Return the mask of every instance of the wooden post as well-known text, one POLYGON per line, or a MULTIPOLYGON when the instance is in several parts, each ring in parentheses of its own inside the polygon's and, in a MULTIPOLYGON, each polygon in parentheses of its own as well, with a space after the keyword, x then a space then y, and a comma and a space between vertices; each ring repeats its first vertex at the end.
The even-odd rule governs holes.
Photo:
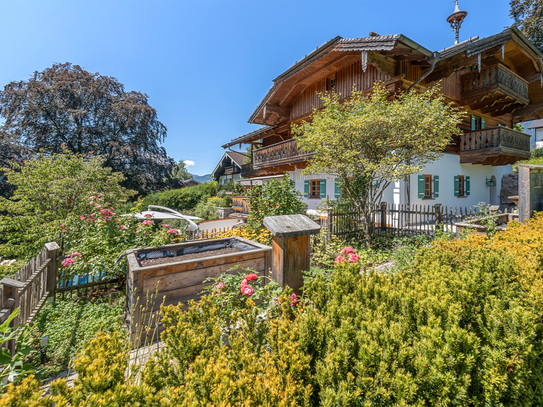
POLYGON ((328 206, 327 209, 327 241, 330 242, 331 238, 332 219, 332 207, 328 206))
MULTIPOLYGON (((2 317, 0 323, 3 323, 13 312, 16 308, 20 306, 19 301, 19 289, 24 287, 24 283, 10 278, 3 278, 0 282, 2 285, 2 312, 1 310, 2 317)), ((15 340, 7 341, 7 347, 13 356, 15 349, 15 340)), ((12 327, 22 322, 20 314, 11 321, 9 326, 12 327)))
POLYGON ((381 215, 381 233, 386 233, 386 228, 387 228, 386 224, 386 220, 387 206, 386 202, 381 202, 381 209, 380 207, 381 215))
POLYGON ((47 258, 52 259, 48 266, 46 281, 46 290, 53 298, 53 302, 55 299, 56 284, 58 273, 58 262, 57 258, 59 253, 60 247, 56 242, 52 242, 45 244, 45 246, 47 253, 47 258))
POLYGON ((300 294, 303 283, 303 271, 308 271, 310 267, 310 235, 319 233, 320 226, 305 215, 297 214, 299 215, 283 215, 264 218, 264 226, 272 233, 273 237, 272 258, 273 258, 272 277, 277 282, 284 288, 288 285, 295 293, 300 294))
POLYGON ((436 231, 440 228, 439 226, 441 222, 441 203, 440 205, 439 203, 434 205, 435 217, 435 231, 436 231))

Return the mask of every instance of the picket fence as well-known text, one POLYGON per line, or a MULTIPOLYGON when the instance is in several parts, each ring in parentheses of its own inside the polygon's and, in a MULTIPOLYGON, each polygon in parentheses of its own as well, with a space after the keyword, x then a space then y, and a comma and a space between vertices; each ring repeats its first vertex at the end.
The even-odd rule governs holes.
MULTIPOLYGON (((457 234, 456 223, 472 218, 481 214, 480 207, 450 207, 439 204, 431 205, 405 205, 389 204, 383 202, 374 208, 371 215, 371 220, 374 227, 374 233, 380 235, 386 234, 398 236, 411 236, 424 234, 432 236, 439 230, 457 234)), ((332 234, 343 239, 363 238, 364 234, 362 226, 363 218, 361 212, 354 206, 343 205, 336 208, 329 208, 326 216, 321 218, 321 226, 328 228, 328 240, 332 234)))

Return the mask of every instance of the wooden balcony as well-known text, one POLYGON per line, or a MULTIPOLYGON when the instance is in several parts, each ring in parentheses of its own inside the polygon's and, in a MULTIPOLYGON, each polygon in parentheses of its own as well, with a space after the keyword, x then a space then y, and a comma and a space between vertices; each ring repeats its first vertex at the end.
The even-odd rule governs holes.
POLYGON ((246 177, 250 176, 253 172, 254 168, 252 163, 248 163, 250 164, 243 164, 241 167, 241 175, 242 177, 246 177))
POLYGON ((266 147, 253 151, 253 163, 254 169, 258 169, 267 167, 276 166, 287 164, 291 164, 297 162, 304 161, 311 157, 313 153, 302 153, 298 147, 296 140, 291 139, 266 147))
POLYGON ((495 127, 486 129, 466 132, 461 136, 459 153, 461 164, 470 163, 474 164, 495 165, 501 165, 512 164, 519 160, 529 158, 530 156, 530 135, 525 134, 505 127, 495 127))
POLYGON ((483 69, 480 72, 477 70, 466 73, 460 76, 461 85, 460 102, 463 105, 470 105, 472 109, 482 109, 486 113, 490 113, 494 116, 507 113, 511 110, 529 103, 528 82, 501 64, 497 64, 483 69))

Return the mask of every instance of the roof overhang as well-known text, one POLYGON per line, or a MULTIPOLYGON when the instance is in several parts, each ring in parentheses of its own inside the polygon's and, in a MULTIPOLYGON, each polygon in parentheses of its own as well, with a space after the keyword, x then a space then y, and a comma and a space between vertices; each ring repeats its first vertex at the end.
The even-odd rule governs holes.
POLYGON ((261 128, 236 138, 227 143, 221 146, 224 148, 228 148, 235 145, 245 143, 249 143, 264 138, 269 135, 273 134, 274 126, 265 126, 261 128))
POLYGON ((346 38, 336 37, 325 43, 296 63, 280 75, 274 79, 273 84, 268 92, 249 119, 249 123, 269 125, 278 125, 281 120, 287 120, 287 117, 279 114, 272 115, 285 108, 300 91, 305 86, 304 81, 309 83, 320 71, 337 69, 361 60, 361 54, 366 53, 388 53, 390 57, 394 57, 396 49, 398 54, 410 53, 416 59, 427 62, 433 57, 433 53, 419 44, 400 34, 395 35, 362 37, 358 38, 346 38))

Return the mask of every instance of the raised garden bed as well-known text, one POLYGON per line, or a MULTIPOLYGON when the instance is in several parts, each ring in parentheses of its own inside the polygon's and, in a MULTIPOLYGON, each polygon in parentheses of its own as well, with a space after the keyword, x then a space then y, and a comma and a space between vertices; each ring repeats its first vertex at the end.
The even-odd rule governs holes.
POLYGON ((128 255, 127 296, 127 324, 134 340, 138 335, 134 328, 136 323, 146 325, 151 315, 155 315, 160 308, 161 304, 168 305, 187 304, 191 299, 198 300, 199 294, 207 284, 202 283, 206 278, 219 276, 222 272, 227 272, 235 266, 240 266, 233 273, 249 269, 255 270, 258 274, 268 276, 271 265, 271 247, 238 237, 195 241, 158 247, 131 250, 128 255), (150 305, 146 306, 147 295, 156 296, 150 305))
MULTIPOLYGON (((456 228, 459 232, 466 231, 474 231, 480 235, 487 235, 487 229, 483 222, 483 218, 474 218, 476 219, 467 220, 460 222, 455 223, 456 228)), ((496 231, 503 231, 507 228, 507 223, 512 220, 518 220, 518 214, 513 214, 506 213, 502 214, 498 214, 496 221, 495 220, 496 231)))

